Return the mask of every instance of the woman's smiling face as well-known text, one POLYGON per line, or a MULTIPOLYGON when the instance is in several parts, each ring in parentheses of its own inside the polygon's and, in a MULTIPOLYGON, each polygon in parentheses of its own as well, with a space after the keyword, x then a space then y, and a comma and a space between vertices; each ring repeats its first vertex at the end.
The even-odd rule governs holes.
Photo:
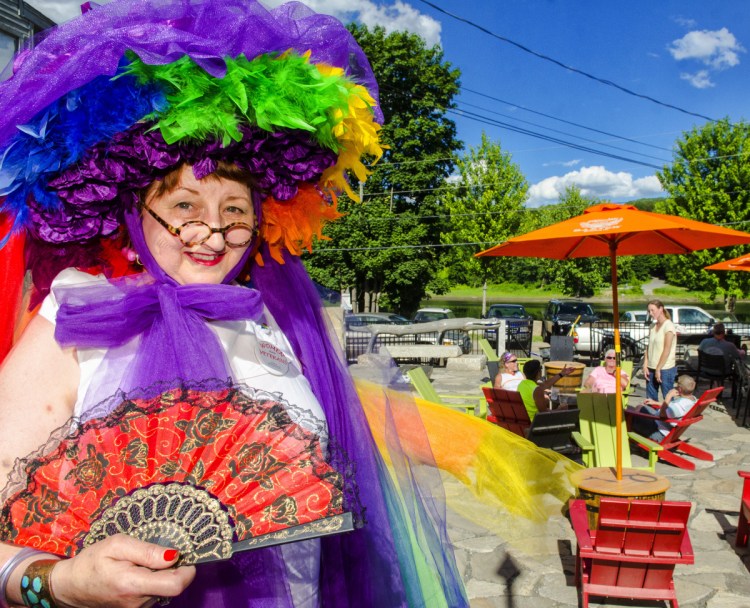
MULTIPOLYGON (((155 194, 155 184, 150 188, 145 197, 145 205, 171 226, 177 228, 190 221, 201 221, 213 228, 220 228, 236 222, 243 222, 252 227, 256 226, 250 189, 246 184, 236 181, 210 175, 200 181, 195 178, 191 167, 184 165, 178 174, 176 187, 161 194, 155 194)), ((166 273, 180 284, 202 283, 220 284, 231 270, 238 264, 249 245, 238 247, 228 247, 222 234, 216 232, 200 245, 187 246, 176 236, 172 234, 144 209, 142 223, 146 244, 155 260, 166 273)))

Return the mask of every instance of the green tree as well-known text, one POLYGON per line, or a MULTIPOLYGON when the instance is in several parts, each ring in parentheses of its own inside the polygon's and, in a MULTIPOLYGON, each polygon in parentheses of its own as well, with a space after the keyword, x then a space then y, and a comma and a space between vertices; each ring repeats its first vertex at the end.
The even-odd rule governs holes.
POLYGON ((331 241, 318 243, 316 252, 304 259, 314 279, 332 289, 352 288, 356 291, 359 307, 366 310, 377 305, 408 314, 417 308, 428 287, 435 292, 445 291, 447 284, 436 279, 440 266, 438 248, 421 246, 439 243, 441 228, 438 207, 441 191, 453 169, 455 154, 462 144, 456 139, 456 126, 445 114, 454 106, 453 99, 459 89, 459 71, 446 62, 439 47, 428 48, 418 35, 405 32, 386 33, 383 28, 352 25, 348 27, 369 58, 380 87, 380 103, 385 119, 380 139, 389 147, 364 186, 364 204, 355 204, 342 197, 339 207, 348 214, 325 230, 331 241))
MULTIPOLYGON (((746 230, 750 221, 750 127, 746 122, 730 123, 727 119, 703 125, 685 133, 677 143, 672 164, 657 174, 662 185, 670 196, 664 203, 665 212, 700 221, 746 230)), ((667 278, 671 283, 710 292, 712 296, 723 295, 730 309, 735 298, 748 292, 750 280, 746 273, 726 272, 721 273, 701 270, 707 265, 747 253, 740 247, 706 250, 679 256, 665 256, 667 278)))
POLYGON ((512 162, 511 155, 502 151, 500 144, 491 142, 483 133, 480 147, 471 148, 465 156, 457 161, 458 179, 443 195, 444 213, 450 214, 450 222, 441 236, 443 244, 476 243, 476 245, 448 248, 444 258, 448 277, 454 284, 466 284, 474 287, 485 284, 489 278, 495 279, 502 273, 503 259, 490 257, 475 258, 471 255, 487 248, 488 241, 501 242, 517 234, 520 226, 524 203, 527 197, 528 185, 518 166, 512 162))
POLYGON ((342 199, 340 209, 348 215, 325 228, 332 242, 340 246, 319 247, 311 257, 316 263, 308 265, 312 279, 324 284, 333 279, 337 285, 355 286, 360 310, 372 310, 385 309, 408 313, 418 308, 423 291, 411 288, 431 273, 430 262, 420 249, 413 245, 424 241, 426 230, 426 223, 420 222, 413 212, 395 214, 391 211, 388 199, 379 197, 369 200, 365 205, 342 199))

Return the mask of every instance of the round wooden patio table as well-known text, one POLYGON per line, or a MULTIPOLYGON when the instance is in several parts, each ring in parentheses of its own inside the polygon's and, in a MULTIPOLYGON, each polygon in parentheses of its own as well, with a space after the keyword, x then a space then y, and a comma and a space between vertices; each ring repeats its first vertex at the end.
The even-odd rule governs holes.
POLYGON ((663 500, 670 485, 667 479, 650 471, 630 468, 622 468, 622 479, 616 480, 616 472, 614 467, 595 467, 580 470, 571 475, 571 480, 578 490, 578 497, 586 501, 589 518, 589 526, 596 527, 599 509, 599 501, 601 497, 614 497, 632 499, 640 499, 663 500))

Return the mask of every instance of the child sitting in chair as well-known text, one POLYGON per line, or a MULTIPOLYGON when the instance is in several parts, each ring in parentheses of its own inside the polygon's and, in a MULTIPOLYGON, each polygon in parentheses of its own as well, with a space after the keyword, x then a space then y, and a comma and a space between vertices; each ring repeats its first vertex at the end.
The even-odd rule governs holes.
POLYGON ((637 411, 655 416, 659 416, 659 420, 637 416, 633 416, 632 423, 632 430, 641 435, 657 442, 661 442, 674 425, 663 421, 668 418, 680 419, 691 409, 697 400, 693 394, 695 389, 696 383, 694 379, 687 375, 680 375, 677 381, 677 387, 668 392, 663 403, 650 399, 646 399, 637 411))

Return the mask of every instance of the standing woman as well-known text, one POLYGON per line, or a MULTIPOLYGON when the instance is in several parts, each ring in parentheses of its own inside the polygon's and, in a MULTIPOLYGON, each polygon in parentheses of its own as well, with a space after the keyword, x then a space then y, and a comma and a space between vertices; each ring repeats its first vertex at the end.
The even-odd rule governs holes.
POLYGON ((676 331, 667 311, 660 300, 653 300, 648 303, 648 313, 655 323, 650 332, 648 347, 644 357, 643 372, 647 382, 646 390, 648 399, 658 400, 660 387, 663 400, 672 389, 676 378, 676 331))

